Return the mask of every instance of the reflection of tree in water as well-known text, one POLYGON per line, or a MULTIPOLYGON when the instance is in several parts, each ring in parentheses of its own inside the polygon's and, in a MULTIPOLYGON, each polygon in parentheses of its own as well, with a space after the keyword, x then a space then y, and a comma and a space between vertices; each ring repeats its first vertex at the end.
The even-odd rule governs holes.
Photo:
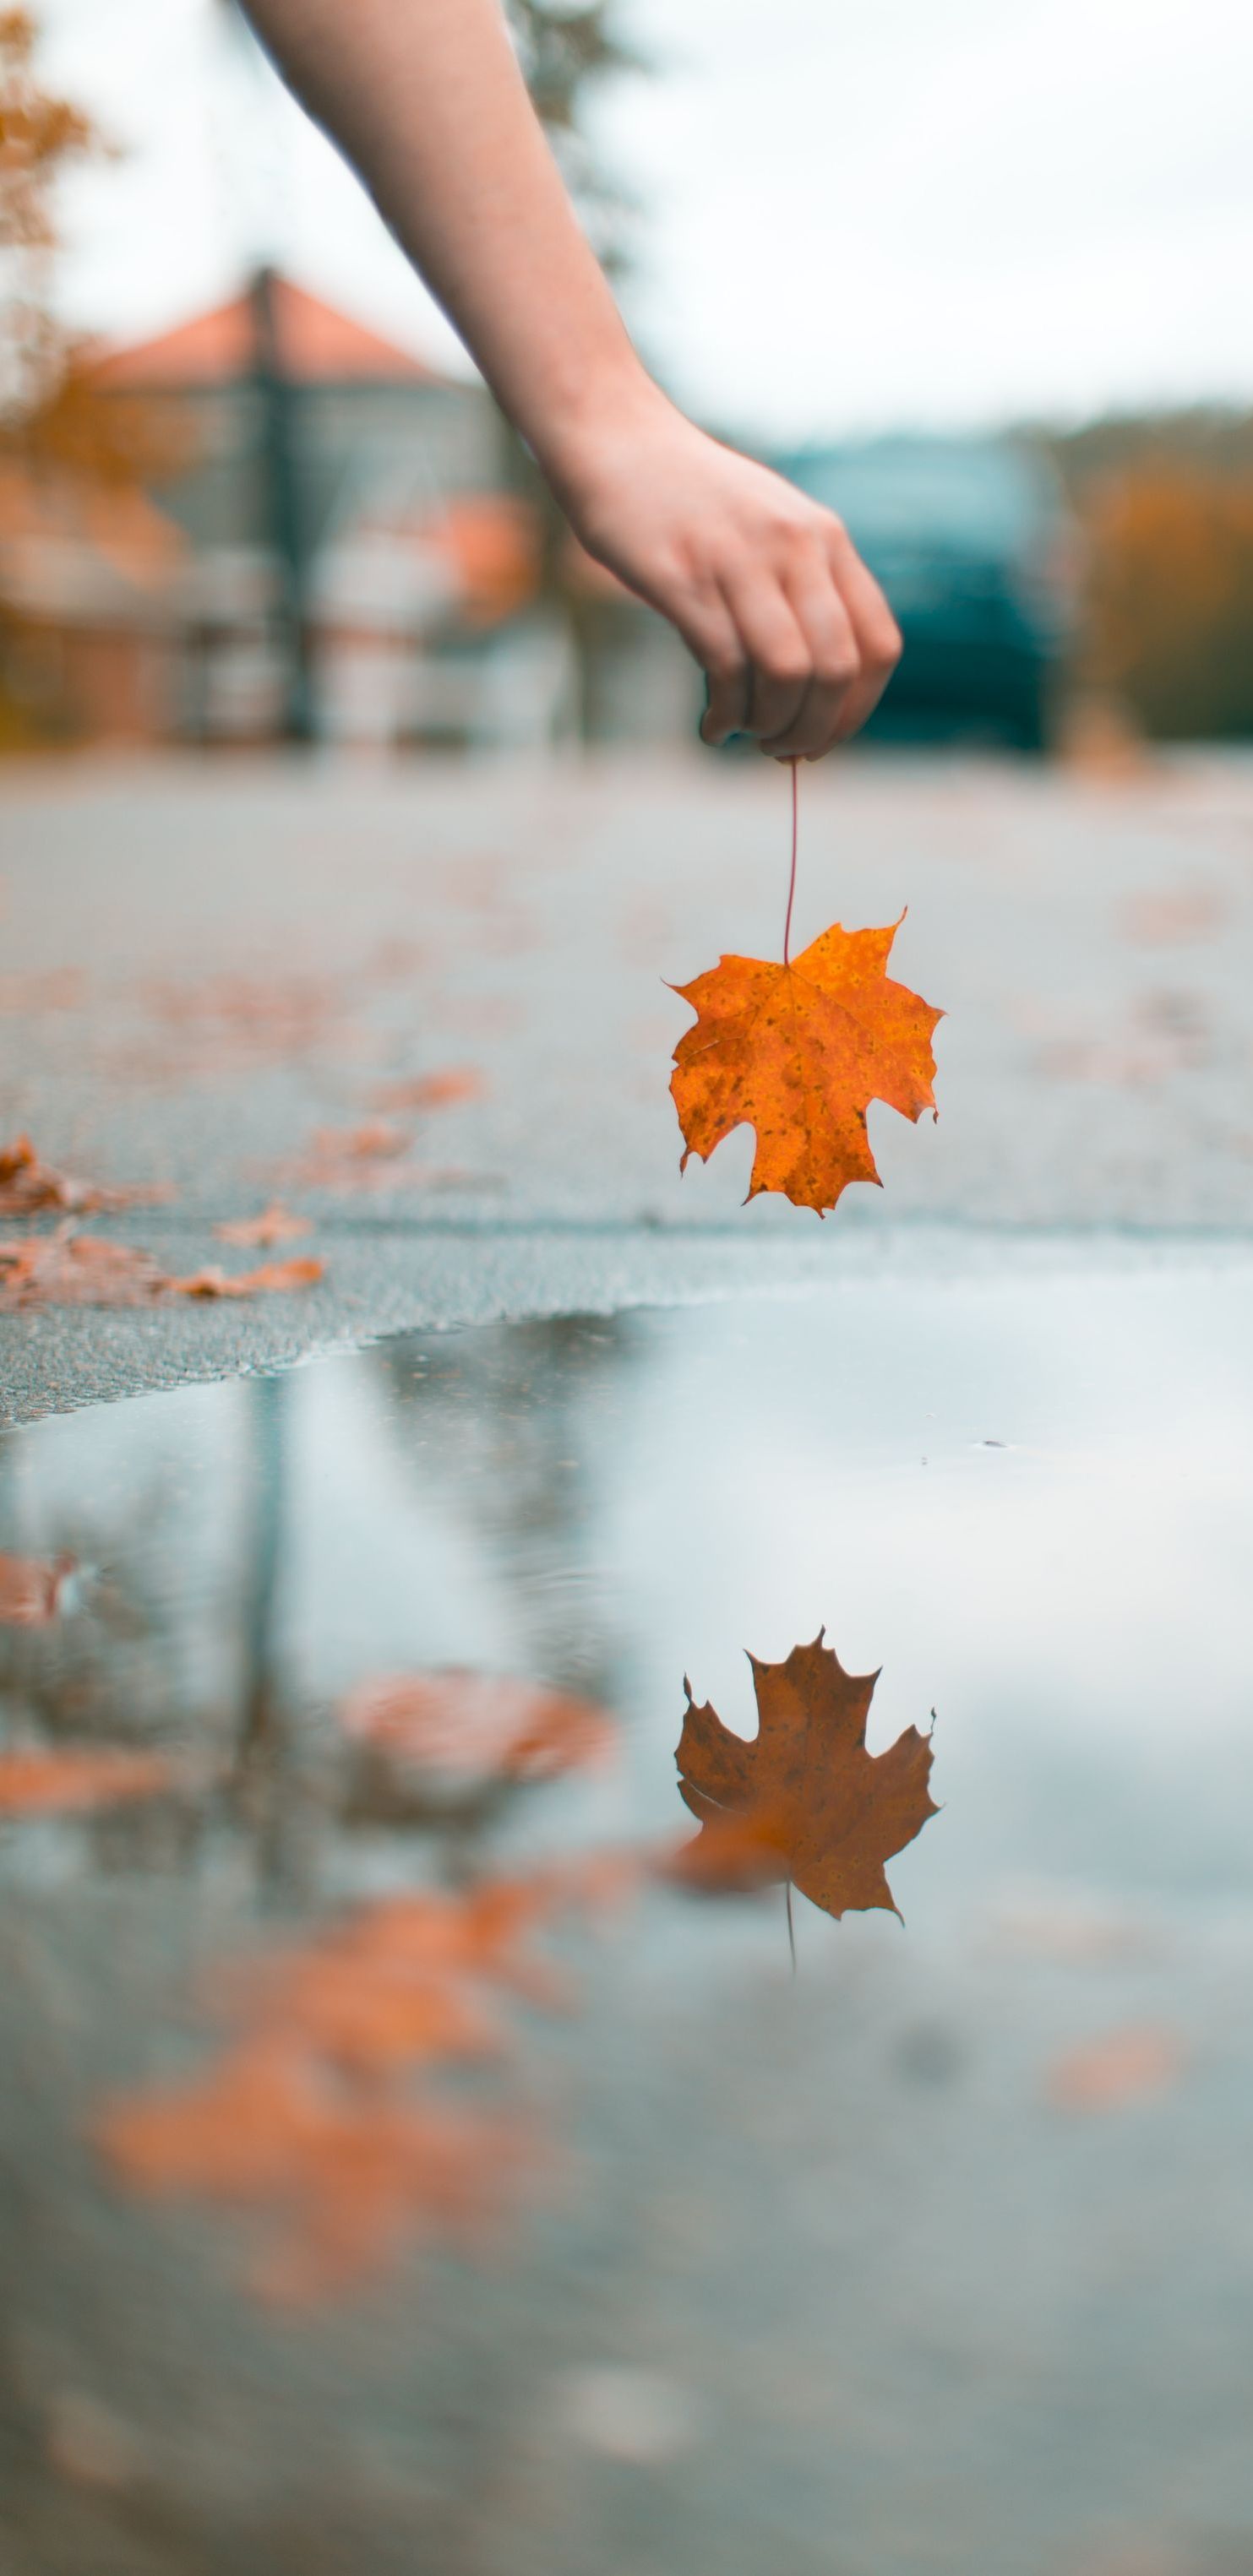
MULTIPOLYGON (((195 1733, 216 1734, 223 1712, 205 1703, 203 1678, 191 1675, 175 1606, 177 1584, 172 1578, 172 1478, 161 1473, 116 1516, 111 1516, 106 1539, 89 1494, 40 1518, 40 1549, 68 1556, 79 1569, 66 1607, 47 1626, 0 1628, 0 1721, 5 1741, 66 1752, 74 1748, 179 1748, 195 1733)), ((199 1831, 194 1800, 142 1801, 82 1819, 95 1861, 107 1870, 160 1865, 188 1856, 199 1831)), ((18 1550, 29 1543, 16 1440, 0 1441, 0 1544, 18 1550)))
POLYGON ((65 1608, 48 1625, 0 1628, 0 1725, 5 1739, 62 1751, 87 1747, 160 1749, 183 1762, 188 1786, 165 1800, 144 1800, 82 1820, 98 1863, 115 1868, 188 1861, 225 1803, 238 1804, 266 1850, 277 1815, 295 1807, 274 1775, 291 1767, 291 1725, 274 1664, 274 1624, 283 1520, 283 1412, 287 1381, 261 1378, 230 1390, 244 1435, 219 1481, 178 1454, 161 1456, 125 1476, 86 1474, 79 1497, 47 1496, 23 1478, 18 1440, 0 1438, 0 1547, 67 1556, 77 1569, 65 1608))
MULTIPOLYGON (((425 1855, 461 1876, 526 1789, 504 1776, 449 1804, 434 1773, 359 1758, 293 1693, 280 1646, 291 1474, 288 1423, 297 1385, 280 1375, 217 1389, 228 1437, 202 1454, 195 1439, 150 1457, 123 1444, 119 1459, 88 1447, 80 1480, 31 1475, 0 1445, 0 1546, 73 1556, 81 1570, 67 1614, 42 1628, 0 1630, 0 1721, 12 1741, 55 1748, 143 1746, 190 1757, 196 1782, 177 1797, 99 1814, 83 1825, 103 1864, 189 1862, 202 1841, 241 1827, 266 1885, 307 1890, 326 1830, 346 1821, 421 1836, 425 1855)), ((604 1700, 613 1657, 602 1574, 592 1559, 590 1534, 604 1450, 629 1399, 630 1321, 561 1320, 398 1342, 355 1363, 384 1395, 388 1432, 414 1488, 463 1528, 513 1608, 523 1643, 513 1662, 518 1676, 604 1700)), ((467 1638, 464 1662, 481 1661, 467 1638)))
POLYGON ((447 1500, 478 1541, 517 1609, 532 1673, 564 1686, 607 1695, 614 1657, 603 1575, 589 1552, 600 1454, 627 1413, 638 1343, 629 1317, 573 1317, 397 1341, 366 1355, 384 1385, 395 1445, 416 1487, 447 1500))

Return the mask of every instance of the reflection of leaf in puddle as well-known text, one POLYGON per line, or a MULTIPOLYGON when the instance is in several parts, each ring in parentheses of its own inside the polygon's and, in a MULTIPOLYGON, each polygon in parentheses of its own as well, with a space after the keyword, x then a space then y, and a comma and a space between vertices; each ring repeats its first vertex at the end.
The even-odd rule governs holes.
POLYGON ((252 2284, 261 2296, 299 2304, 348 2286, 376 2267, 407 2233, 467 2236, 495 2219, 528 2154, 522 2126, 499 2112, 341 2083, 303 2047, 272 2037, 234 2050, 196 2084, 112 2105, 96 2121, 96 2139, 122 2180, 151 2196, 191 2194, 273 2211, 285 2222, 282 2234, 252 2270, 252 2284))
POLYGON ((222 1981, 221 1996, 240 2035, 199 2080, 114 2099, 98 2115, 94 2136, 120 2181, 143 2194, 196 2194, 272 2211, 286 2223, 277 2249, 251 2276, 266 2295, 300 2300, 341 2288, 375 2266, 406 2231, 447 2234, 498 2217, 538 2153, 521 2122, 497 2102, 467 2104, 446 2089, 451 2069, 469 2059, 503 2061, 512 2038, 501 2011, 505 1993, 553 2010, 566 1996, 550 1964, 528 1947, 526 1936, 564 1904, 595 1901, 602 1891, 588 1871, 557 1866, 522 1880, 486 1880, 463 1895, 419 1891, 366 1906, 311 1939, 242 1967, 222 1981))
POLYGON ((610 1720, 599 1704, 532 1681, 463 1669, 427 1673, 376 1676, 356 1686, 339 1713, 346 1734, 399 1763, 457 1780, 477 1782, 496 1777, 535 1781, 605 1758, 615 1741, 610 1720))
POLYGON ((171 1787, 174 1774, 168 1760, 155 1754, 104 1749, 61 1749, 0 1752, 0 1816, 50 1814, 87 1810, 160 1794, 171 1787))
POLYGON ((1046 2098, 1055 2109, 1080 2113, 1103 2113, 1167 2092, 1178 2082, 1186 2058, 1181 2036, 1169 2027, 1153 2024, 1121 2026, 1073 2049, 1053 2063, 1047 2079, 1046 2098))
POLYGON ((671 1864, 675 1874, 694 1886, 735 1890, 787 1881, 833 1917, 850 1910, 896 1909, 883 1864, 915 1838, 936 1808, 929 1794, 931 1739, 910 1726, 881 1756, 867 1753, 864 1734, 877 1676, 846 1675, 821 1632, 812 1645, 796 1647, 781 1665, 751 1659, 759 1719, 759 1734, 751 1742, 727 1730, 709 1704, 688 1703, 676 1756, 683 1802, 701 1819, 702 1831, 671 1864))
POLYGON ((52 1559, 0 1554, 0 1625, 35 1627, 50 1624, 59 1614, 64 1586, 76 1567, 76 1559, 65 1551, 52 1559))

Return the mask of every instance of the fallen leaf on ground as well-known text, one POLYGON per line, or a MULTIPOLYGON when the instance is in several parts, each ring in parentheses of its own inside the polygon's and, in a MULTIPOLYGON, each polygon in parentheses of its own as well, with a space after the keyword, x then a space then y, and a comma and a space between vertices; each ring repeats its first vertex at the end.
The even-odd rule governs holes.
POLYGON ((426 1112, 483 1097, 487 1087, 483 1075, 474 1067, 446 1069, 407 1080, 397 1080, 380 1085, 372 1097, 381 1110, 426 1112))
POLYGON ((194 1299, 247 1298, 259 1293, 280 1293, 315 1284, 325 1276, 323 1261, 314 1256, 303 1256, 264 1264, 248 1272, 228 1276, 218 1265, 210 1265, 189 1276, 171 1278, 167 1284, 170 1292, 194 1299))
POLYGON ((151 985, 144 996, 152 1012, 177 1038, 177 1065, 185 1075, 243 1070, 298 1057, 343 1041, 349 1034, 343 1022, 343 992, 335 978, 300 974, 270 980, 228 973, 209 977, 199 983, 151 985))
POLYGON ((105 1749, 71 1748, 0 1753, 0 1816, 30 1815, 83 1810, 158 1794, 170 1788, 173 1775, 168 1759, 154 1754, 105 1749))
POLYGON ((425 1171, 404 1162, 411 1140, 404 1130, 380 1118, 348 1129, 321 1128, 314 1131, 303 1155, 280 1176, 300 1186, 346 1190, 388 1186, 427 1177, 425 1171))
POLYGON ((200 1299, 246 1297, 309 1286, 324 1275, 322 1262, 309 1258, 267 1264, 231 1278, 215 1265, 181 1279, 165 1271, 147 1252, 106 1239, 62 1229, 52 1236, 32 1239, 0 1238, 0 1311, 24 1310, 45 1304, 102 1307, 150 1306, 178 1296, 200 1299))
POLYGON ((75 1569, 75 1558, 64 1553, 51 1560, 0 1553, 0 1624, 29 1627, 48 1625, 59 1613, 61 1595, 65 1582, 75 1569))
POLYGON ((1057 2109, 1082 2112, 1104 2112, 1167 2091, 1178 2081, 1187 2057, 1180 2036, 1168 2027, 1157 2025, 1129 2025, 1111 2031, 1096 2040, 1076 2047, 1053 2063, 1046 2082, 1046 2098, 1057 2109))
POLYGON ((407 1151, 410 1140, 405 1131, 380 1118, 347 1129, 321 1128, 314 1131, 308 1149, 309 1163, 369 1162, 394 1158, 407 1151))
POLYGON ((756 1147, 748 1198, 773 1190, 824 1215, 851 1181, 880 1181, 867 1136, 868 1102, 879 1099, 913 1121, 934 1104, 932 1034, 942 1014, 884 973, 898 924, 849 933, 835 924, 789 965, 732 956, 675 991, 695 1009, 698 1021, 678 1042, 671 1088, 685 1142, 682 1169, 693 1152, 704 1160, 743 1121, 756 1129, 756 1147))
POLYGON ((681 1797, 702 1824, 701 1834, 670 1863, 671 1874, 699 1886, 736 1888, 789 1881, 816 1905, 837 1918, 848 1910, 881 1908, 897 1912, 883 1864, 913 1840, 936 1809, 929 1793, 931 1740, 911 1726, 880 1756, 867 1753, 864 1734, 877 1676, 847 1675, 820 1631, 817 1639, 774 1666, 751 1658, 760 1730, 751 1742, 728 1731, 709 1704, 688 1703, 676 1757, 681 1797))
POLYGON ((342 1705, 339 1718, 346 1734, 405 1763, 475 1780, 496 1775, 535 1780, 603 1758, 612 1748, 615 1734, 606 1712, 594 1702, 525 1679, 458 1669, 421 1674, 380 1675, 359 1684, 342 1705))
POLYGON ((168 1188, 143 1185, 115 1188, 91 1183, 59 1171, 42 1161, 27 1134, 0 1148, 0 1216, 9 1217, 33 1214, 54 1209, 81 1214, 164 1200, 173 1195, 168 1188))
POLYGON ((53 1236, 38 1238, 0 1238, 0 1310, 21 1309, 40 1305, 143 1306, 156 1302, 168 1289, 168 1276, 146 1252, 101 1238, 59 1229, 53 1236))
POLYGON ((244 1247, 251 1246, 266 1248, 281 1242, 307 1236, 312 1230, 312 1221, 287 1210, 280 1202, 274 1201, 261 1213, 251 1218, 223 1221, 214 1225, 213 1232, 221 1240, 244 1247))

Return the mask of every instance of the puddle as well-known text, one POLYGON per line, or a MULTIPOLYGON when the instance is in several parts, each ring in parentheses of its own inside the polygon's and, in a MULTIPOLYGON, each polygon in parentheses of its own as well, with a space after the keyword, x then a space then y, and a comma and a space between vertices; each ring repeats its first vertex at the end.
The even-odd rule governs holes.
MULTIPOLYGON (((8 2154, 25 2162, 4 2265, 34 2254, 6 2305, 24 2512, 68 2551, 74 2514, 117 2515, 137 2489, 176 2496, 200 2557, 159 2540, 141 2566, 338 2567, 332 2520, 292 2540, 277 2497, 321 2438, 348 2516, 344 2562, 411 2568, 418 2529, 443 2533, 423 2567, 633 2571, 642 2566, 823 2569, 837 2510, 849 2570, 1036 2572, 1253 2565, 1253 2477, 1241 2412, 1253 2294, 1247 2167, 1253 2121, 1249 1541, 1253 1486, 1252 1272, 937 1285, 858 1284, 818 1297, 404 1338, 283 1376, 142 1398, 10 1434, 0 1449, 0 1550, 57 1568, 55 1614, 0 1627, 0 1694, 11 1750, 164 1756, 172 1787, 0 1817, 0 1898, 10 2063, 23 2069, 8 2154), (247 1981, 412 1891, 452 1890, 566 1872, 537 1945, 569 1991, 508 2007, 519 2081, 577 2165, 522 2218, 511 2273, 461 2261, 429 2217, 387 2235, 384 2277, 290 2334, 241 2287, 239 2212, 120 2195, 92 2130, 99 2104, 202 2078, 228 2044, 203 1989, 225 1960, 247 1981), (755 1732, 752 1656, 775 1665, 824 1630, 847 1675, 875 1674, 869 1752, 930 1732, 937 1813, 886 1862, 898 1910, 830 1916, 796 1899, 793 1978, 782 1894, 697 1896, 656 1870, 694 1823, 677 1794, 685 1682, 741 1737, 755 1732), (443 1786, 342 1722, 366 1682, 453 1668, 546 1687, 537 1752, 443 1786), (243 2422, 198 2376, 195 2318, 283 2405, 283 2438, 243 2422), (551 1753, 573 1703, 608 1714, 608 1759, 551 1753), (168 2371, 213 2435, 197 2467, 166 2415, 168 2371), (489 2423, 515 2465, 484 2498, 473 2467, 489 2423), (307 2355, 324 2339, 350 2374, 338 2416, 307 2355)), ((478 1684, 475 1726, 514 1742, 517 1708, 478 1684)))

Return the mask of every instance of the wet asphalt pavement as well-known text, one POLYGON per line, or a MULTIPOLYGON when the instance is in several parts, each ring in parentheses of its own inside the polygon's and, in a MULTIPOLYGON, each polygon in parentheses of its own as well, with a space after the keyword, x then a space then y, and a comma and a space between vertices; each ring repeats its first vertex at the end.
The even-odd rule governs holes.
POLYGON ((95 1181, 171 1184, 171 1202, 95 1221, 95 1230, 149 1247, 175 1272, 224 1256, 212 1224, 260 1209, 274 1193, 313 1218, 326 1281, 302 1296, 154 1314, 48 1312, 5 1320, 5 1419, 324 1350, 400 1329, 828 1281, 864 1266, 915 1275, 987 1258, 1052 1258, 1063 1234, 1118 1254, 1147 1235, 1241 1235, 1253 1216, 1253 1042, 1246 1008, 1253 952, 1253 762, 1199 753, 1098 776, 975 760, 857 758, 805 776, 796 944, 829 922, 887 921, 907 907, 893 966, 948 1015, 937 1034, 939 1123, 913 1128, 880 1106, 870 1119, 885 1190, 854 1188, 828 1222, 770 1201, 741 1210, 751 1148, 745 1132, 680 1180, 668 1058, 689 1013, 668 990, 727 952, 779 953, 786 863, 785 782, 755 760, 613 761, 563 769, 213 763, 12 765, 5 776, 0 1056, 5 1131, 28 1130, 47 1159, 95 1181), (403 1139, 395 1157, 309 1177, 310 1135, 385 1118, 403 1139), (448 1071, 467 1078, 467 1095, 435 1110, 393 1108, 394 1085, 448 1071))

